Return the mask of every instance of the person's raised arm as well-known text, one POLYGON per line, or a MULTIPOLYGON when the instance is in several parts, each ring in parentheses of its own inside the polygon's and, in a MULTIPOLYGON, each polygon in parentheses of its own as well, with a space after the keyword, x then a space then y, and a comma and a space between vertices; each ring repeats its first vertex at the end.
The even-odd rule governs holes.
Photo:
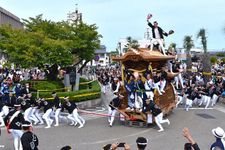
POLYGON ((148 14, 147 17, 147 21, 149 26, 152 28, 154 27, 150 21, 148 21, 152 18, 152 14, 148 14))
POLYGON ((183 130, 183 135, 191 144, 194 149, 195 150, 200 150, 200 149, 197 144, 196 142, 191 135, 188 128, 185 127, 183 130))

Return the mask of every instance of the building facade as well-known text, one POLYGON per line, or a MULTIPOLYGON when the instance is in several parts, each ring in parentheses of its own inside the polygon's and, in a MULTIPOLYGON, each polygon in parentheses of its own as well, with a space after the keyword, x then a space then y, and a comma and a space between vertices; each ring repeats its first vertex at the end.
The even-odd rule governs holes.
POLYGON ((9 25, 13 28, 22 29, 23 27, 23 25, 21 21, 20 23, 20 18, 19 18, 8 11, 4 9, 1 7, 0 8, 0 25, 9 25))
MULTIPOLYGON (((186 61, 187 58, 186 53, 186 49, 182 48, 178 48, 176 49, 177 55, 177 59, 181 61, 186 61)), ((192 57, 197 56, 198 56, 204 53, 204 50, 200 48, 191 48, 190 51, 190 53, 192 57)))
MULTIPOLYGON (((19 18, 8 11, 4 9, 1 6, 0 9, 0 26, 5 25, 9 25, 13 28, 18 29, 23 29, 23 25, 21 21, 20 23, 20 18, 19 18)), ((7 56, 5 54, 1 53, 0 54, 0 64, 4 64, 7 60, 7 56)))
POLYGON ((87 66, 96 66, 105 67, 109 66, 110 63, 109 54, 106 50, 106 46, 105 45, 101 45, 100 48, 95 50, 95 57, 92 61, 87 64, 87 66))

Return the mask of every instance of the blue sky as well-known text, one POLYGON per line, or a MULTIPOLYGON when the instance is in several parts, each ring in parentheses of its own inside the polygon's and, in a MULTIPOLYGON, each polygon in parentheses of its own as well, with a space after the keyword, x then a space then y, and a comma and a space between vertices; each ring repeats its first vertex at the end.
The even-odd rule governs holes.
POLYGON ((116 48, 118 40, 125 37, 130 36, 136 39, 142 39, 147 28, 146 17, 148 13, 152 13, 153 15, 152 21, 157 20, 160 26, 166 31, 172 29, 176 32, 174 34, 166 38, 166 44, 167 46, 172 42, 176 43, 178 47, 182 47, 183 39, 185 35, 192 35, 197 47, 201 46, 200 44, 200 40, 197 40, 196 35, 200 28, 204 28, 207 30, 208 42, 208 49, 225 49, 225 34, 224 30, 225 26, 225 0, 147 0, 35 0, 0 0, 0 6, 21 18, 33 17, 39 14, 43 14, 46 19, 57 21, 66 20, 67 12, 75 10, 75 4, 78 3, 78 8, 83 14, 84 23, 85 22, 89 24, 97 23, 99 33, 103 35, 102 44, 106 45, 108 51, 114 50, 116 48))

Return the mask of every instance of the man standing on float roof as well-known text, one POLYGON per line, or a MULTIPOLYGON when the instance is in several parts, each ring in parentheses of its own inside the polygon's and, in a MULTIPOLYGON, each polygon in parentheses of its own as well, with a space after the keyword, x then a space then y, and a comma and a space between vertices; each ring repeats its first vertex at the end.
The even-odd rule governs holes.
POLYGON ((147 17, 148 26, 152 28, 152 38, 153 38, 151 42, 151 52, 153 49, 153 43, 157 42, 160 46, 163 54, 166 55, 164 45, 163 46, 164 42, 164 36, 167 36, 174 33, 174 31, 172 30, 169 31, 169 33, 166 33, 162 28, 158 26, 158 22, 156 21, 155 20, 153 24, 150 22, 148 21, 152 18, 152 14, 149 14, 147 17))

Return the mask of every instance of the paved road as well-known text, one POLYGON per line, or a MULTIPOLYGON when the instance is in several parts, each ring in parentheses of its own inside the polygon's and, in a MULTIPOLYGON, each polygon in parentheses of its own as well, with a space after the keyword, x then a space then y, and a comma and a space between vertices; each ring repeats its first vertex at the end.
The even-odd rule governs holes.
MULTIPOLYGON (((186 141, 182 136, 182 131, 183 127, 188 127, 190 130, 193 136, 197 141, 202 150, 209 149, 211 143, 215 140, 210 130, 218 126, 219 126, 225 129, 225 120, 224 122, 225 109, 221 106, 217 106, 213 109, 205 110, 197 109, 191 110, 187 112, 182 109, 178 109, 174 110, 172 114, 167 117, 170 119, 171 125, 164 124, 165 131, 160 133, 157 132, 157 127, 153 126, 146 128, 139 128, 123 126, 117 120, 112 128, 108 127, 107 118, 98 116, 82 115, 87 119, 85 127, 80 129, 76 127, 68 125, 64 123, 58 127, 53 127, 50 129, 44 129, 42 125, 34 128, 34 132, 38 135, 40 142, 39 150, 56 150, 65 145, 71 145, 73 149, 80 150, 100 150, 103 145, 114 142, 127 142, 131 146, 133 150, 135 149, 135 141, 138 136, 143 136, 149 139, 148 149, 154 150, 158 149, 165 150, 179 150, 183 149, 183 146, 186 141)), ((0 148, 0 150, 12 150, 12 141, 10 135, 9 137, 4 129, 0 138, 0 144, 4 144, 6 148, 0 148)), ((106 98, 106 105, 108 100, 112 98, 111 95, 103 95, 103 98, 106 98)), ((103 113, 106 111, 99 109, 98 108, 98 112, 103 113)))

